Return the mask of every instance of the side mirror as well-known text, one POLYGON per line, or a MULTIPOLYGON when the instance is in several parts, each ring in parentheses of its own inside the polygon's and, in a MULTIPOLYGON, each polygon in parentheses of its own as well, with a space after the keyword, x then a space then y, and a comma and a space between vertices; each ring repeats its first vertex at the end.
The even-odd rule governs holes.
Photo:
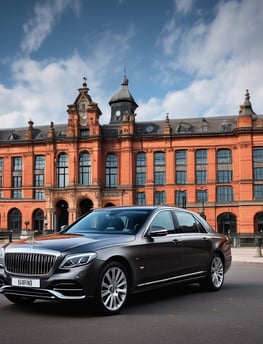
POLYGON ((168 234, 168 230, 160 226, 151 226, 150 228, 149 235, 152 237, 166 236, 168 234))

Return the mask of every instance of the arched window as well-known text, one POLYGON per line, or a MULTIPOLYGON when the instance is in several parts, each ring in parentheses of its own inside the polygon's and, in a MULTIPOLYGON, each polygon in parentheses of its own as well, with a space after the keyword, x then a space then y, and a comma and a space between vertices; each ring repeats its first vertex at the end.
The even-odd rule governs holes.
POLYGON ((18 233, 19 232, 21 231, 22 227, 22 215, 19 209, 15 208, 11 210, 10 211, 8 215, 8 228, 14 232, 18 233))
POLYGON ((62 153, 58 156, 57 169, 57 186, 60 187, 64 187, 68 186, 68 157, 66 153, 62 153))
POLYGON ((90 155, 88 152, 84 152, 80 154, 79 163, 79 181, 80 185, 90 185, 91 183, 91 162, 90 155))
POLYGON ((146 154, 143 152, 139 152, 136 156, 136 186, 144 186, 146 183, 146 154))
POLYGON ((33 217, 33 230, 38 234, 43 234, 44 216, 44 214, 42 210, 40 209, 38 209, 34 212, 33 217))
POLYGON ((113 153, 111 153, 107 155, 106 160, 106 169, 105 174, 106 182, 105 180, 106 186, 106 187, 110 188, 114 188, 117 187, 118 168, 117 156, 113 153))

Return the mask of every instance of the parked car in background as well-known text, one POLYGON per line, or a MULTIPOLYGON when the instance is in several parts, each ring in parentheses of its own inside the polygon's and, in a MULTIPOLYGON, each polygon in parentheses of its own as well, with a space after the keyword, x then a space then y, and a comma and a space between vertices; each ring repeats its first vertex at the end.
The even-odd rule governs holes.
POLYGON ((29 238, 10 243, 1 249, 0 260, 0 292, 4 294, 7 299, 15 303, 23 303, 32 302, 38 299, 50 300, 79 301, 85 302, 93 300, 98 311, 104 314, 117 314, 125 304, 129 294, 174 283, 188 283, 197 282, 208 290, 216 291, 220 289, 224 282, 224 275, 231 265, 231 250, 228 238, 214 231, 208 223, 198 214, 183 209, 166 206, 130 206, 97 209, 79 219, 60 232, 50 235, 29 238))

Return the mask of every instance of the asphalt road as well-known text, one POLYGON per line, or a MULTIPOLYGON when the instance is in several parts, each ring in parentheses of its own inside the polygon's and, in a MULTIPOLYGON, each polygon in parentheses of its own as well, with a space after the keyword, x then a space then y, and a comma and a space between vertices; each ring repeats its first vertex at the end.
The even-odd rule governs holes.
POLYGON ((37 302, 29 306, 21 306, 13 305, 0 294, 0 343, 7 344, 21 343, 26 344, 65 344, 69 343, 80 344, 151 344, 164 344, 168 343, 185 344, 223 344, 240 344, 249 342, 255 344, 262 342, 263 332, 263 264, 248 264, 234 263, 231 269, 226 275, 224 287, 218 292, 203 293, 196 285, 178 288, 171 287, 148 293, 133 296, 120 315, 108 317, 97 317, 86 307, 78 305, 43 302, 37 302))

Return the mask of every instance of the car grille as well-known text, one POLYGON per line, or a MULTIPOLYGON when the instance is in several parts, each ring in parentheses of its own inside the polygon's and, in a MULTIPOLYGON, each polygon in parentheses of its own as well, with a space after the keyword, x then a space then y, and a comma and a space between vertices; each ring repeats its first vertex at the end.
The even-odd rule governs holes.
POLYGON ((8 272, 21 275, 48 275, 51 271, 54 266, 56 259, 56 255, 51 255, 35 253, 5 253, 5 267, 8 272))

